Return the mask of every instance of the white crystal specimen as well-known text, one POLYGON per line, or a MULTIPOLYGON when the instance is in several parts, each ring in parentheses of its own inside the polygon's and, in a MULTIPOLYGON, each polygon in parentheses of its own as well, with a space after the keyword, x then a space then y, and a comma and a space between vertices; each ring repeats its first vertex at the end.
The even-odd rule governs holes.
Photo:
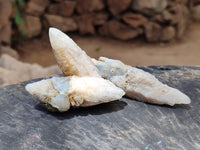
POLYGON ((93 61, 98 69, 99 69, 100 73, 103 78, 108 79, 112 82, 117 86, 123 89, 128 97, 139 100, 140 101, 157 104, 165 104, 173 106, 173 105, 178 104, 189 104, 191 101, 189 97, 180 91, 174 88, 170 87, 165 84, 162 83, 151 74, 140 69, 123 64, 121 61, 117 60, 110 59, 105 57, 100 57, 98 61, 94 59, 93 60, 93 61))
POLYGON ((75 107, 79 107, 79 106, 83 107, 95 105, 112 101, 120 99, 125 93, 123 90, 117 87, 111 82, 102 78, 94 77, 83 77, 72 76, 68 77, 52 77, 51 79, 47 79, 26 85, 26 90, 37 99, 42 103, 46 105, 49 109, 55 109, 61 112, 67 111, 71 106, 75 107))
POLYGON ((56 59, 58 64, 62 71, 66 76, 70 76, 74 75, 79 76, 85 76, 100 77, 99 71, 98 70, 93 63, 91 59, 85 52, 86 51, 81 50, 81 48, 68 36, 66 34, 55 28, 50 28, 49 31, 49 35, 50 41, 54 55, 56 59))

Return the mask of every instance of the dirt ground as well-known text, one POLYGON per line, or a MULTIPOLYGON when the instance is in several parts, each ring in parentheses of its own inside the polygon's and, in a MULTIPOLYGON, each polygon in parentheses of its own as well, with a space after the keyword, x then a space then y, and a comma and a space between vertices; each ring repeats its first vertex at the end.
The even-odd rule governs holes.
MULTIPOLYGON (((200 23, 193 23, 190 27, 184 36, 180 41, 173 41, 169 43, 160 43, 154 44, 146 43, 139 39, 135 40, 127 41, 126 42, 103 37, 95 36, 80 37, 80 36, 72 34, 71 37, 82 49, 86 51, 89 56, 96 58, 103 56, 116 59, 119 59, 128 64, 135 66, 163 65, 200 65, 200 23)), ((20 59, 25 62, 35 63, 39 63, 43 66, 48 66, 56 63, 52 53, 49 41, 47 36, 40 39, 41 40, 36 40, 28 41, 25 45, 17 47, 20 53, 20 59)))

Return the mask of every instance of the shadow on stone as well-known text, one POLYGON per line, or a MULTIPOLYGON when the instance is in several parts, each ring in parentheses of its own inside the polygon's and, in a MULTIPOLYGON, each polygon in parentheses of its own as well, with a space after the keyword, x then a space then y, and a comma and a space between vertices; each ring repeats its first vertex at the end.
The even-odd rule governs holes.
POLYGON ((87 107, 71 108, 66 112, 60 113, 62 112, 51 112, 41 104, 40 103, 35 106, 35 110, 36 109, 43 112, 51 115, 55 117, 56 119, 60 120, 69 119, 78 116, 96 115, 98 115, 110 113, 119 111, 123 109, 127 104, 126 102, 117 100, 119 101, 115 101, 98 105, 94 106, 87 107))
POLYGON ((150 103, 146 102, 139 101, 135 99, 131 99, 131 98, 125 96, 126 99, 129 100, 136 101, 138 106, 139 104, 139 103, 143 105, 147 105, 149 108, 154 107, 163 109, 164 108, 168 108, 174 110, 178 109, 178 108, 190 110, 191 106, 190 108, 190 105, 184 104, 177 104, 173 106, 168 105, 164 104, 163 105, 155 104, 150 103))

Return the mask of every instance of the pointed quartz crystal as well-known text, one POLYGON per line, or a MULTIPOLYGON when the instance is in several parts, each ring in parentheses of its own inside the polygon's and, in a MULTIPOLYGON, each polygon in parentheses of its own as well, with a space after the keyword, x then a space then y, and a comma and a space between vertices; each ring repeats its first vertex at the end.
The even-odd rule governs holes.
POLYGON ((100 57, 98 61, 94 59, 93 60, 96 66, 99 70, 102 77, 109 80, 115 84, 117 86, 123 89, 128 97, 141 101, 156 104, 165 104, 173 106, 173 105, 178 104, 189 104, 191 101, 189 97, 180 91, 167 85, 162 83, 151 74, 140 69, 123 64, 121 61, 117 60, 110 59, 105 57, 100 57))
POLYGON ((61 112, 67 111, 71 106, 76 107, 82 107, 91 106, 116 100, 120 99, 124 94, 125 94, 123 90, 117 87, 111 82, 102 78, 94 77, 83 77, 71 76, 69 77, 53 77, 50 79, 46 79, 26 85, 25 89, 35 98, 45 105, 48 109, 53 110, 57 110, 61 112))
POLYGON ((49 31, 49 35, 50 41, 54 55, 56 59, 58 64, 65 76, 69 76, 73 75, 80 76, 85 76, 100 77, 99 71, 98 70, 93 63, 91 59, 72 39, 64 33, 59 30, 55 28, 50 28, 49 31))

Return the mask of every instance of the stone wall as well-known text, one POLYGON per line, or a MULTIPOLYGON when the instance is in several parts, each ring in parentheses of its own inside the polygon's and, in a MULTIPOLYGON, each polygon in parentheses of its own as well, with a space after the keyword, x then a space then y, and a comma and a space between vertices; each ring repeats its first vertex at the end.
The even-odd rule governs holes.
MULTIPOLYGON (((92 35, 97 34, 103 36, 107 36, 122 40, 126 40, 133 39, 137 37, 144 37, 149 42, 163 42, 182 37, 187 27, 192 13, 192 19, 200 21, 200 0, 24 0, 25 4, 24 9, 22 13, 26 23, 19 26, 19 29, 26 31, 28 38, 37 38, 43 31, 47 31, 50 26, 56 27, 65 32, 77 32, 82 35, 92 35)), ((9 18, 12 16, 12 9, 11 0, 0 0, 0 41, 7 45, 11 44, 11 30, 12 19, 9 18)))
POLYGON ((11 40, 11 23, 10 19, 12 11, 12 6, 10 1, 8 0, 0 0, 0 46, 2 42, 3 43, 9 45, 11 41, 10 38, 11 40))
POLYGON ((193 0, 191 12, 192 16, 192 19, 196 21, 200 21, 200 0, 193 0))
POLYGON ((188 8, 189 4, 188 0, 41 0, 29 0, 26 5, 25 12, 26 12, 24 17, 27 23, 26 25, 22 25, 21 28, 26 30, 30 39, 39 35, 43 29, 47 29, 51 26, 56 27, 60 29, 65 32, 73 32, 78 31, 81 35, 90 34, 90 35, 99 34, 103 36, 109 36, 118 39, 122 40, 126 40, 133 39, 139 36, 143 36, 146 40, 150 42, 169 41, 175 38, 180 38, 183 34, 187 27, 190 13, 188 8))

